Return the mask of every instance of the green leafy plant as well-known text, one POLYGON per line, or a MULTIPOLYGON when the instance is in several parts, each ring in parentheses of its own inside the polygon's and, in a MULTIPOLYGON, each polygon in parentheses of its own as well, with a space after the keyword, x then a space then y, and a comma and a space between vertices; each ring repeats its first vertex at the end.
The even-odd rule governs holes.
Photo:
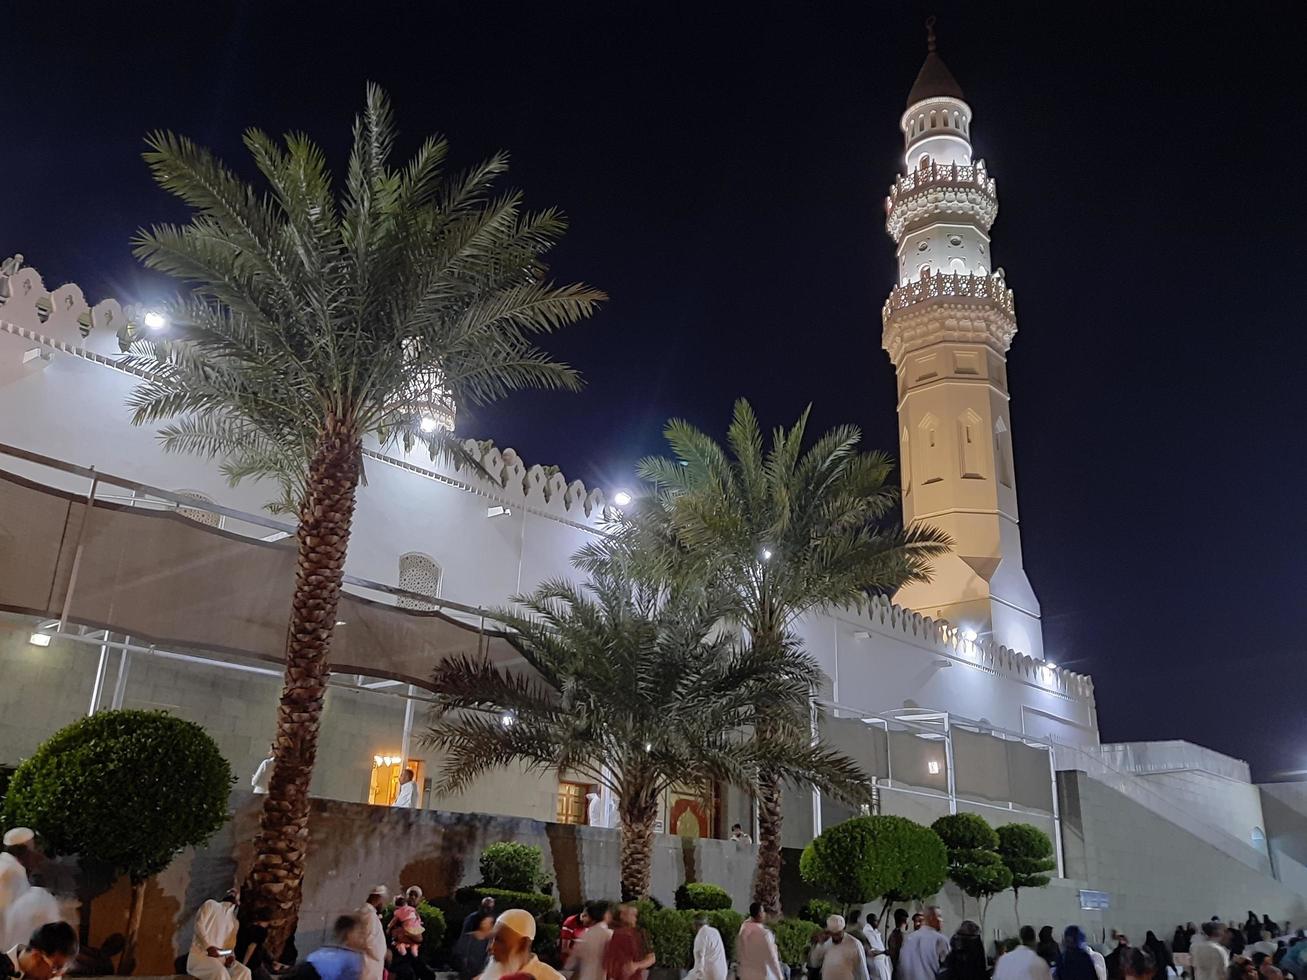
POLYGON ((994 829, 979 815, 970 813, 958 813, 940 817, 931 826, 944 843, 948 853, 948 877, 964 892, 963 911, 965 915, 965 895, 983 902, 980 913, 980 921, 982 928, 990 897, 1011 886, 1011 875, 998 853, 999 838, 994 829))
POLYGON ((122 963, 125 974, 133 967, 147 881, 166 868, 182 849, 204 845, 227 820, 233 773, 214 740, 198 725, 158 711, 121 710, 100 712, 57 731, 13 774, 4 801, 5 826, 25 825, 38 831, 51 854, 75 854, 130 878, 132 891, 122 963))
POLYGON ((523 909, 539 917, 553 910, 556 905, 556 898, 552 895, 534 892, 522 892, 480 885, 460 887, 455 894, 456 900, 470 909, 478 905, 483 898, 490 897, 495 899, 496 910, 501 912, 511 908, 523 909))
POLYGON ((798 967, 805 964, 813 932, 823 929, 824 925, 820 926, 815 923, 799 918, 783 918, 769 925, 776 937, 777 951, 782 964, 789 967, 798 967))
POLYGON ((544 877, 542 870, 543 853, 539 847, 513 842, 501 842, 488 845, 482 852, 479 863, 479 867, 483 884, 490 887, 519 892, 537 892, 544 877))
POLYGON ((693 929, 692 918, 675 909, 655 908, 641 904, 638 925, 645 930, 654 953, 658 967, 680 969, 689 967, 692 963, 693 929))
MULTIPOLYGON (((839 426, 805 445, 809 411, 790 428, 775 429, 770 445, 748 401, 738 400, 724 445, 683 420, 671 420, 664 431, 673 455, 642 460, 637 471, 653 490, 622 511, 615 534, 584 548, 579 564, 587 570, 614 550, 633 556, 646 571, 672 583, 711 582, 730 596, 729 620, 740 625, 751 647, 776 652, 789 648, 782 666, 807 673, 816 666, 791 633, 795 621, 807 611, 824 606, 864 607, 872 594, 892 592, 906 583, 928 579, 931 558, 948 553, 948 536, 925 524, 903 529, 895 524, 899 493, 892 462, 885 454, 860 451, 861 433, 854 426, 839 426)), ((758 769, 759 831, 753 898, 772 912, 779 911, 783 785, 803 782, 765 764, 758 769)), ((806 741, 811 737, 808 705, 762 704, 761 729, 768 736, 806 741)), ((854 803, 868 802, 868 791, 849 787, 839 795, 854 803)))
POLYGON ((1023 888, 1038 888, 1046 886, 1050 880, 1049 873, 1056 869, 1053 844, 1048 835, 1038 827, 1028 824, 1016 823, 1000 826, 997 831, 999 856, 1011 874, 1011 886, 1014 893, 1014 905, 1019 921, 1019 890, 1023 888))
POLYGON ((730 909, 733 903, 729 892, 724 888, 715 884, 699 882, 686 882, 677 888, 675 895, 675 905, 677 909, 700 910, 709 910, 730 909))
POLYGON ((811 842, 801 855, 800 874, 806 882, 823 890, 845 905, 861 905, 883 897, 886 903, 922 900, 936 893, 943 884, 948 872, 948 856, 944 844, 933 830, 902 817, 887 815, 876 815, 853 818, 826 830, 811 842))
POLYGON ((134 424, 159 424, 163 448, 217 458, 230 481, 259 477, 281 488, 276 508, 297 515, 297 568, 286 635, 285 676, 273 745, 274 763, 246 888, 247 898, 271 909, 268 947, 278 953, 297 917, 302 894, 309 797, 350 533, 367 444, 427 449, 432 456, 477 469, 479 465, 452 435, 454 414, 460 407, 494 402, 519 389, 579 389, 579 374, 538 347, 538 338, 591 315, 604 296, 586 285, 553 285, 544 259, 567 225, 558 211, 525 212, 521 195, 498 187, 508 159, 501 153, 463 172, 450 172, 444 139, 426 138, 406 165, 393 159, 397 136, 391 104, 380 88, 369 84, 343 180, 332 176, 323 149, 299 132, 278 140, 253 129, 243 139, 261 178, 250 184, 192 140, 168 132, 151 135, 145 158, 157 183, 191 209, 190 223, 157 225, 137 235, 134 252, 148 268, 177 278, 186 291, 166 308, 167 331, 155 335, 129 324, 123 366, 143 379, 128 401, 134 424))

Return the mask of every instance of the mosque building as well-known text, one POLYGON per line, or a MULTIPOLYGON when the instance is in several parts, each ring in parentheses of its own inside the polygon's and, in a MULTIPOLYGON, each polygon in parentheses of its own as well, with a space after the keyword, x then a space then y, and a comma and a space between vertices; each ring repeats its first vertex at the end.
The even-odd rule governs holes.
MULTIPOLYGON (((940 526, 956 544, 929 581, 861 608, 806 615, 797 630, 827 678, 818 696, 824 733, 876 777, 876 810, 928 822, 949 812, 977 812, 992 823, 1033 822, 1055 840, 1057 867, 1040 919, 1143 931, 1255 909, 1302 925, 1307 917, 1307 795, 1294 784, 1254 785, 1246 764, 1187 742, 1101 744, 1091 678, 1060 667, 1042 637, 1040 604, 1023 567, 1007 352, 1017 332, 1014 293, 990 241, 999 206, 995 178, 972 150, 984 133, 932 36, 902 116, 903 165, 886 198, 886 228, 897 249, 897 273, 882 311, 883 345, 896 370, 904 520, 940 526)), ((132 427, 124 403, 140 377, 119 362, 118 330, 146 314, 109 298, 90 307, 77 285, 50 286, 17 255, 0 269, 0 764, 16 764, 61 725, 110 707, 162 708, 205 725, 245 779, 258 768, 272 736, 294 556, 291 526, 263 507, 276 491, 255 482, 232 488, 210 460, 162 453, 152 429, 132 427)), ((388 805, 401 767, 417 769, 421 809, 561 824, 607 824, 610 801, 585 804, 594 787, 567 777, 505 772, 452 797, 436 793, 441 761, 421 745, 424 685, 436 658, 475 649, 503 663, 518 656, 497 631, 494 609, 551 577, 574 574, 568 561, 629 499, 522 460, 514 450, 468 441, 485 475, 440 464, 394 445, 370 445, 352 537, 313 792, 325 800, 388 805)), ((748 797, 724 787, 709 802, 687 789, 664 800, 659 829, 682 838, 723 838, 730 824, 754 819, 748 797)), ((852 811, 819 793, 786 796, 785 844, 796 848, 852 811)), ((1013 933, 1015 913, 995 900, 989 924, 1013 933)))

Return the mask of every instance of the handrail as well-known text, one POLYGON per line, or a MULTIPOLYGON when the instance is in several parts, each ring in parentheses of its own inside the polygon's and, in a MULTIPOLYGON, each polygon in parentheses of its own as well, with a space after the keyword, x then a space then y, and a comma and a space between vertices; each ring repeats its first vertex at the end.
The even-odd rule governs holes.
MULTIPOLYGON (((159 498, 186 509, 204 511, 292 535, 296 533, 298 526, 263 515, 250 513, 194 497, 190 497, 123 477, 110 474, 95 468, 81 466, 0 442, 0 456, 7 456, 57 471, 159 498)), ((425 605, 453 610, 499 622, 498 616, 491 610, 400 588, 345 573, 342 580, 344 584, 419 602, 425 605)))
POLYGON ((932 161, 928 166, 916 169, 906 174, 896 175, 895 182, 890 191, 891 199, 933 186, 944 184, 949 185, 965 184, 973 186, 992 197, 996 195, 996 181, 988 175, 983 160, 972 165, 958 164, 940 164, 932 161))
POLYGON ((1015 316, 1013 291, 1006 287, 1005 281, 1001 276, 990 274, 985 275, 938 272, 893 288, 883 307, 883 317, 886 321, 897 311, 902 310, 919 303, 935 299, 980 299, 992 301, 1007 314, 1015 316))

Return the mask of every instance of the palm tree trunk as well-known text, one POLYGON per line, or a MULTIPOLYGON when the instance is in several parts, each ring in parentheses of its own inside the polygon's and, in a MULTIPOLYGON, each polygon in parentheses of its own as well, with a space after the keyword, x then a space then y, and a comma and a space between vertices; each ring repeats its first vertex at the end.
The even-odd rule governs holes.
POLYGON ((267 945, 274 956, 295 931, 302 894, 302 881, 308 840, 309 791, 329 670, 329 658, 360 471, 360 441, 331 419, 309 465, 306 496, 299 515, 297 572, 287 636, 285 673, 273 747, 273 773, 266 793, 255 845, 255 861, 243 888, 247 907, 262 906, 271 912, 267 945))
POLYGON ((760 772, 758 781, 759 801, 759 833, 757 861, 753 885, 753 900, 761 903, 768 913, 775 915, 780 914, 780 890, 782 811, 781 783, 778 775, 770 770, 760 772))
POLYGON ((620 879, 623 902, 645 898, 649 894, 652 866, 653 838, 658 804, 657 797, 638 796, 632 800, 622 799, 620 815, 621 823, 620 879))

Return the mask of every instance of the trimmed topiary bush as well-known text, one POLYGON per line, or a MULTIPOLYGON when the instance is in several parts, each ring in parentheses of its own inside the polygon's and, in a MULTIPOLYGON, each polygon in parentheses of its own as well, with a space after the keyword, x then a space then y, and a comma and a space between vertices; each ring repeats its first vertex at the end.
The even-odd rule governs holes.
POLYGON ((521 893, 538 893, 544 878, 542 870, 542 853, 540 847, 512 842, 501 842, 489 845, 482 852, 479 864, 482 882, 485 886, 521 893))
POLYGON ((1013 878, 997 851, 1000 839, 992 827, 978 814, 958 813, 940 817, 931 825, 946 846, 949 865, 948 876, 965 895, 983 901, 980 917, 982 927, 989 900, 993 895, 1010 887, 1013 878))
POLYGON ((797 918, 783 918, 770 925, 776 937, 778 954, 782 964, 791 967, 802 967, 806 962, 812 934, 822 930, 825 926, 797 918))
POLYGON ((847 905, 860 905, 880 898, 902 902, 924 899, 936 893, 942 887, 948 871, 948 854, 943 842, 933 830, 902 817, 886 815, 853 818, 826 830, 810 843, 801 856, 800 872, 805 881, 832 895, 836 900, 847 905))
POLYGON ((536 892, 521 892, 481 885, 460 887, 455 894, 456 900, 470 910, 478 905, 484 897, 494 897, 496 905, 496 913, 513 908, 525 909, 538 918, 553 910, 557 902, 554 896, 536 892))
POLYGON ((730 909, 733 903, 730 894, 719 885, 701 882, 687 882, 678 887, 675 894, 675 908, 683 910, 709 910, 730 909))
POLYGON ((1042 829, 1030 824, 1019 823, 1000 826, 997 831, 999 855, 1012 876, 1011 886, 1014 893, 1014 907, 1019 917, 1019 892, 1021 888, 1036 888, 1046 886, 1050 880, 1048 873, 1056 868, 1052 840, 1042 829))
POLYGON ((692 915, 674 909, 656 908, 640 903, 638 924, 647 934, 654 953, 658 967, 680 969, 687 968, 692 965, 693 932, 692 915))
POLYGON ((147 881, 166 868, 181 850, 206 843, 226 821, 233 773, 214 740, 198 725, 159 711, 121 710, 100 712, 57 731, 12 775, 4 800, 4 826, 27 825, 39 833, 51 854, 75 854, 130 878, 132 893, 121 971, 131 973, 147 881))

